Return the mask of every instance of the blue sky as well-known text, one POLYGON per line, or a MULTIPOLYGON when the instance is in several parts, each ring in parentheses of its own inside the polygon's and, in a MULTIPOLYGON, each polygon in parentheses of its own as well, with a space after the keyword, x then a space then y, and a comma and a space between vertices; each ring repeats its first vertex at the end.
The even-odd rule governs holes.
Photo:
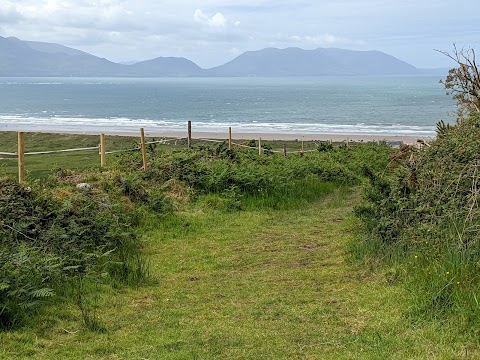
POLYGON ((210 67, 222 64, 245 51, 271 47, 300 47, 306 49, 322 47, 335 47, 359 50, 381 50, 419 67, 446 67, 453 64, 444 56, 433 49, 451 51, 454 42, 459 46, 476 47, 480 45, 480 13, 477 9, 478 0, 464 0, 455 2, 444 0, 341 0, 335 1, 273 0, 164 0, 0 0, 0 35, 17 37, 26 40, 54 42, 77 48, 114 61, 144 60, 161 56, 179 56, 188 58, 203 67, 210 67))

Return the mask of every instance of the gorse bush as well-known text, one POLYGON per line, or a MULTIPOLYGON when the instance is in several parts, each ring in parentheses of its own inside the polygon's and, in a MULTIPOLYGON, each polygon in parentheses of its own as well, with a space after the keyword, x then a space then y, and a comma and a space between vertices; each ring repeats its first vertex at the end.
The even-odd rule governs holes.
MULTIPOLYGON (((199 194, 215 193, 220 194, 233 191, 241 195, 250 196, 284 190, 286 185, 313 175, 320 182, 334 182, 349 185, 360 183, 364 177, 362 171, 365 166, 385 167, 387 163, 387 155, 390 150, 385 146, 378 146, 374 144, 360 144, 350 149, 342 149, 336 148, 323 152, 306 154, 302 157, 297 154, 291 155, 286 159, 279 155, 259 156, 256 151, 239 149, 229 150, 222 144, 213 148, 201 146, 191 151, 172 152, 160 151, 150 155, 151 168, 146 176, 151 181, 162 183, 174 179, 186 184, 192 188, 199 194)), ((119 162, 125 168, 140 166, 140 158, 137 154, 123 156, 119 162)))
POLYGON ((435 316, 453 312, 468 324, 477 323, 480 318, 480 307, 478 301, 480 294, 480 282, 477 275, 480 262, 480 212, 478 198, 480 191, 480 117, 472 115, 452 126, 441 126, 441 136, 420 150, 406 149, 391 161, 397 164, 386 177, 369 172, 370 184, 364 191, 364 204, 355 211, 373 236, 357 249, 363 246, 374 250, 374 255, 391 258, 403 264, 408 274, 406 281, 415 296, 417 315, 435 316))
POLYGON ((50 192, 26 191, 19 185, 3 180, 0 184, 0 214, 2 218, 2 225, 0 231, 2 242, 9 244, 15 243, 26 244, 47 252, 66 255, 67 266, 76 266, 75 272, 81 271, 86 272, 91 263, 89 257, 93 254, 101 254, 110 250, 122 247, 135 240, 135 236, 128 223, 128 217, 119 206, 108 204, 108 200, 101 196, 97 198, 93 195, 85 194, 79 191, 74 191, 61 199, 52 198, 50 192))
POLYGON ((466 246, 476 241, 477 235, 475 228, 479 214, 477 199, 478 166, 480 165, 480 153, 478 149, 480 142, 480 117, 471 117, 451 127, 447 134, 440 137, 426 147, 419 151, 411 149, 406 156, 397 157, 398 164, 389 176, 379 176, 371 172, 367 173, 371 186, 365 190, 365 205, 357 209, 357 213, 365 222, 369 228, 387 242, 408 241, 401 236, 403 228, 415 223, 424 225, 415 231, 427 231, 421 237, 437 238, 434 231, 443 232, 447 229, 453 229, 459 242, 466 246), (383 231, 380 222, 383 221, 389 223, 383 231), (390 234, 382 234, 388 230, 390 234))
MULTIPOLYGON (((159 209, 171 210, 179 200, 196 198, 212 207, 229 211, 233 211, 245 208, 253 209, 257 207, 280 209, 298 207, 323 196, 336 187, 360 184, 365 178, 364 171, 366 167, 379 171, 384 169, 388 163, 388 155, 392 150, 387 146, 368 143, 355 145, 350 148, 329 147, 326 151, 306 153, 303 157, 298 154, 289 154, 287 160, 280 154, 271 153, 260 155, 253 149, 236 148, 229 150, 224 143, 213 147, 201 145, 190 150, 174 151, 158 149, 149 155, 150 168, 135 181, 140 184, 148 198, 155 193, 159 195, 159 209), (176 189, 172 191, 172 183, 176 189)), ((138 153, 120 155, 117 165, 123 172, 140 167, 142 162, 138 153)))
POLYGON ((112 281, 128 283, 134 273, 138 272, 138 263, 135 259, 138 253, 138 244, 129 222, 129 217, 120 206, 111 203, 102 195, 85 194, 77 190, 70 193, 63 189, 62 198, 54 197, 53 193, 44 188, 26 189, 8 180, 0 180, 0 311, 1 327, 13 326, 21 322, 29 312, 35 311, 43 301, 62 289, 70 278, 81 277, 85 274, 108 274, 112 281))
POLYGON ((334 149, 333 145, 329 143, 325 142, 322 142, 318 145, 317 150, 320 152, 326 151, 330 151, 334 149))

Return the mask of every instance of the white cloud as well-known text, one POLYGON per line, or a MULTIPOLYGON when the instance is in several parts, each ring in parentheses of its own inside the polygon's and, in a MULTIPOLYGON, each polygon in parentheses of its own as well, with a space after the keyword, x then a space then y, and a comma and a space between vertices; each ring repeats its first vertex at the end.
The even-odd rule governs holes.
POLYGON ((89 29, 93 28, 111 30, 116 30, 134 27, 134 23, 131 19, 132 12, 127 10, 119 0, 82 0, 78 1, 66 0, 52 0, 36 2, 30 1, 21 1, 1 0, 5 3, 0 7, 0 14, 2 8, 9 9, 19 15, 16 20, 22 21, 31 26, 34 25, 43 28, 50 26, 63 27, 69 27, 89 29))
POLYGON ((225 16, 221 13, 218 12, 211 16, 206 15, 202 10, 198 9, 196 9, 194 14, 194 18, 195 22, 205 25, 215 29, 223 29, 227 27, 227 20, 225 16))
POLYGON ((5 3, 0 3, 0 22, 3 23, 13 23, 17 22, 22 19, 22 15, 21 13, 17 11, 16 7, 14 4, 7 2, 3 2, 5 3))

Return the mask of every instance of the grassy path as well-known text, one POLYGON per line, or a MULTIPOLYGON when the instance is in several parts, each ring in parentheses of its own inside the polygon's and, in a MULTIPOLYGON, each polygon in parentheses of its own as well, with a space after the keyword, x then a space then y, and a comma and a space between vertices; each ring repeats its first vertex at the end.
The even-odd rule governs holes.
POLYGON ((8 334, 0 334, 3 358, 81 359, 91 358, 120 359, 296 359, 475 358, 475 351, 461 346, 461 340, 434 324, 414 324, 403 315, 408 304, 408 294, 403 293, 401 287, 389 286, 381 272, 372 273, 348 262, 346 251, 355 227, 351 212, 357 196, 350 191, 340 191, 302 210, 255 212, 248 211, 229 213, 205 209, 186 212, 162 225, 152 224, 145 237, 154 275, 158 281, 139 290, 123 289, 106 291, 100 302, 99 318, 106 325, 107 333, 89 333, 81 325, 76 308, 51 309, 59 320, 54 322, 47 320, 53 316, 47 313, 39 322, 39 330, 34 334, 26 329, 8 334))

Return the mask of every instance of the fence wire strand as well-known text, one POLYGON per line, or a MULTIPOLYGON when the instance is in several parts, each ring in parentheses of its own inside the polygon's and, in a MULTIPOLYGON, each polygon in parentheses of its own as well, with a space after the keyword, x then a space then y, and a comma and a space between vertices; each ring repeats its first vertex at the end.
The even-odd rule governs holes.
POLYGON ((228 141, 226 140, 217 140, 211 139, 201 138, 196 140, 203 141, 211 142, 220 143, 224 143, 228 141))
MULTIPOLYGON (((99 150, 101 146, 94 146, 96 147, 76 148, 47 151, 27 152, 23 155, 45 155, 69 152, 88 151, 95 150, 99 150)), ((162 144, 166 145, 170 143, 175 142, 175 146, 178 140, 184 140, 188 138, 182 137, 175 137, 173 138, 166 138, 159 140, 146 142, 145 145, 162 144)), ((141 146, 135 148, 129 149, 112 150, 104 153, 106 154, 112 154, 135 151, 141 150, 141 146)), ((203 138, 199 138, 198 141, 203 141, 215 143, 219 144, 228 142, 228 140, 211 139, 203 138)), ((236 142, 232 142, 232 145, 243 148, 258 150, 258 147, 254 146, 250 146, 242 144, 236 142)), ((306 150, 302 151, 289 151, 288 154, 294 154, 316 152, 316 150, 306 150)), ((282 154, 285 151, 279 150, 273 150, 262 148, 262 152, 266 152, 282 154)), ((17 153, 5 152, 0 152, 0 155, 7 156, 17 157, 19 155, 17 153)))
POLYGON ((85 151, 94 150, 98 150, 99 148, 99 146, 95 146, 97 147, 80 148, 68 149, 59 150, 47 151, 31 152, 27 152, 23 155, 36 155, 49 154, 53 154, 67 152, 85 151))
POLYGON ((141 147, 136 147, 138 148, 126 149, 116 150, 105 152, 106 155, 111 154, 126 152, 136 151, 141 149, 141 147))
POLYGON ((145 145, 154 144, 164 144, 175 141, 187 139, 188 138, 182 137, 176 137, 172 138, 167 138, 156 141, 154 141, 146 142, 145 145))

